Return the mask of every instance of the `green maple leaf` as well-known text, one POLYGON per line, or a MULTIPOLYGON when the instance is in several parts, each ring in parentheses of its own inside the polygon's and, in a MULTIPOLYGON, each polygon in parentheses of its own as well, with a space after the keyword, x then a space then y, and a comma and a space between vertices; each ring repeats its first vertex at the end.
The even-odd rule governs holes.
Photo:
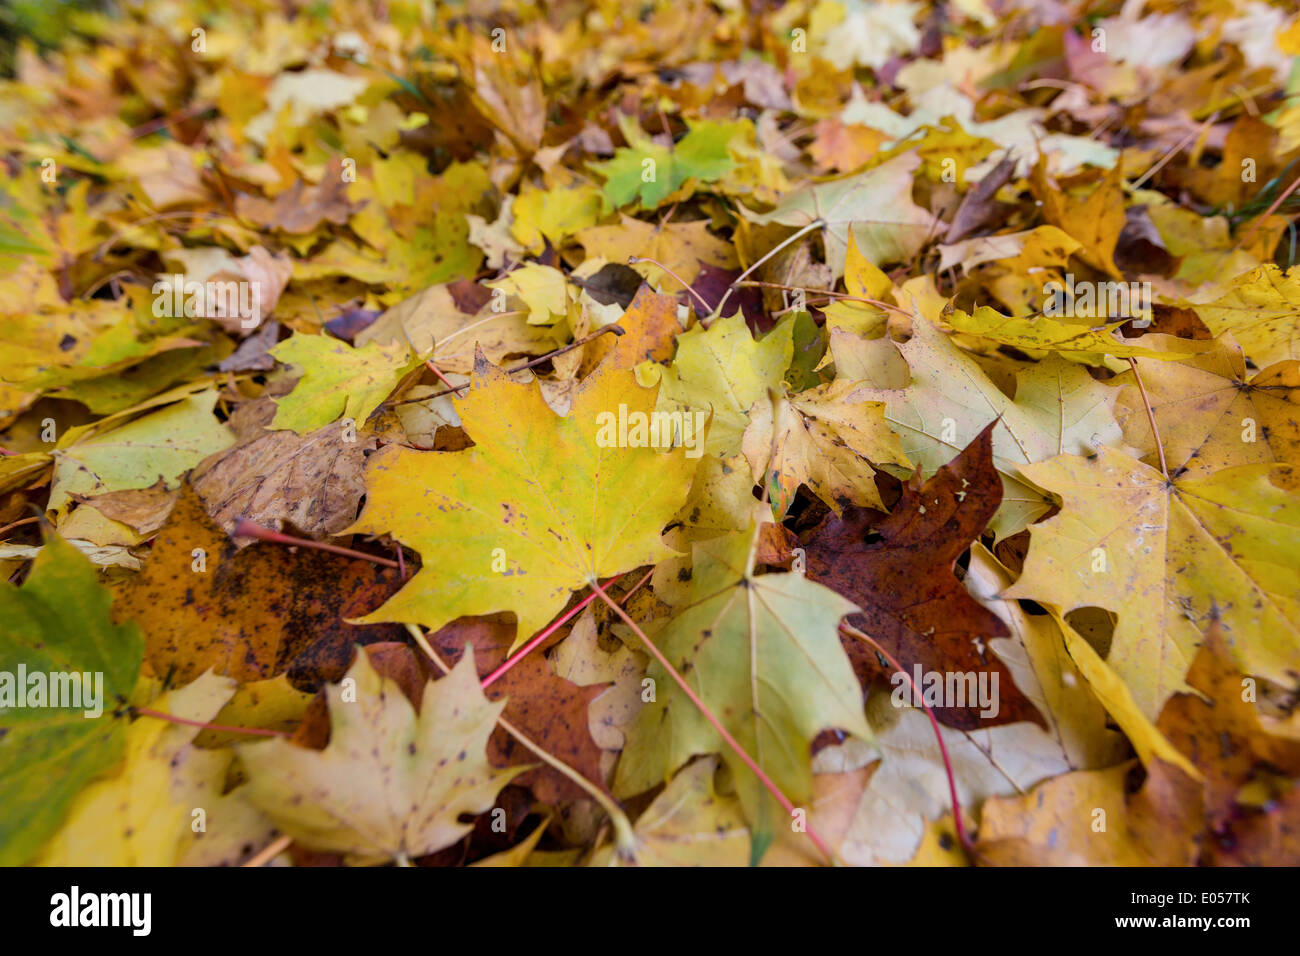
MULTIPOLYGON (((858 609, 849 601, 798 573, 752 574, 757 534, 751 530, 696 544, 691 604, 652 639, 709 709, 796 807, 812 795, 811 742, 823 729, 838 728, 868 742, 874 739, 863 712, 862 691, 838 636, 839 620, 858 609)), ((751 823, 758 856, 784 815, 759 781, 657 662, 647 672, 658 688, 657 698, 642 710, 630 732, 615 780, 615 794, 632 795, 665 781, 674 770, 696 754, 721 753, 735 776, 737 793, 751 823)))
POLYGON ((51 532, 22 588, 0 582, 0 694, 0 866, 23 865, 58 827, 70 802, 87 782, 117 764, 124 754, 126 722, 115 713, 118 704, 128 699, 137 681, 145 643, 135 623, 114 626, 110 619, 111 593, 99 584, 96 568, 70 544, 51 532), (71 674, 89 675, 97 688, 96 674, 102 679, 101 714, 86 716, 93 707, 82 697, 82 706, 53 707, 49 674, 71 674), (16 685, 19 664, 29 675, 47 675, 46 706, 32 706, 31 697, 16 685))
POLYGON ((640 207, 647 210, 654 209, 691 179, 701 182, 714 182, 724 176, 734 165, 728 150, 728 142, 746 126, 743 122, 698 124, 671 149, 652 143, 631 117, 623 116, 619 122, 629 147, 619 148, 608 162, 592 165, 593 169, 606 177, 605 196, 618 209, 640 196, 640 207))
POLYGON ((741 450, 741 438, 750 421, 748 411, 755 402, 766 398, 768 389, 777 387, 792 362, 794 319, 786 319, 757 341, 747 327, 741 311, 715 321, 706 329, 701 324, 678 336, 677 353, 672 364, 666 367, 650 361, 637 367, 637 380, 647 386, 661 385, 657 407, 662 411, 703 411, 712 416, 704 452, 726 458, 741 450))
POLYGON ((371 342, 359 350, 331 336, 296 334, 270 351, 282 363, 301 367, 305 374, 288 396, 277 400, 277 412, 271 428, 288 429, 304 434, 330 423, 346 414, 358 423, 363 423, 415 364, 406 343, 394 343, 386 346, 371 342))

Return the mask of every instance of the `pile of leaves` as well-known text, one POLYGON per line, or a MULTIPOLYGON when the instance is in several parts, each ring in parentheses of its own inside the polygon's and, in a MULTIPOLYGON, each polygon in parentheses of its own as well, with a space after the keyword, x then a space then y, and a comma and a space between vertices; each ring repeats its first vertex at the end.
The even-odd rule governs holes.
POLYGON ((0 862, 86 865, 706 865, 1293 864, 1300 862, 1300 275, 1300 19, 1284 1, 960 0, 422 2, 418 0, 126 0, 61 8, 62 28, 16 43, 0 114, 0 862))

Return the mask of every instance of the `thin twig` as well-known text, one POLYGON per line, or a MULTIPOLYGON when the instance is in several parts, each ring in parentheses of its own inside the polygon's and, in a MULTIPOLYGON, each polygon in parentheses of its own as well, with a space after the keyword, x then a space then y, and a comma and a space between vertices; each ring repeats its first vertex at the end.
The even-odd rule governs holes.
POLYGON ((736 287, 760 287, 773 288, 791 291, 803 291, 826 296, 841 300, 861 302, 877 307, 897 312, 910 318, 912 313, 898 306, 877 299, 833 291, 786 285, 755 280, 735 282, 736 287))
POLYGON ((234 532, 235 537, 250 537, 268 542, 310 548, 368 561, 385 566, 400 569, 399 562, 339 546, 283 534, 264 527, 245 518, 241 518, 237 521, 234 532))
MULTIPOLYGON (((526 643, 514 656, 506 660, 481 681, 481 687, 485 689, 505 674, 536 647, 568 621, 587 607, 596 599, 597 595, 593 591, 585 599, 563 614, 526 643)), ((620 575, 607 582, 611 584, 618 580, 620 575)))
POLYGON ((292 838, 286 835, 282 835, 242 865, 244 867, 254 868, 263 866, 288 848, 292 842, 292 838))
POLYGON ((1233 251, 1239 250, 1252 235, 1259 225, 1273 213, 1300 185, 1300 177, 1297 177, 1285 191, 1278 196, 1263 214, 1254 220, 1250 227, 1242 236, 1236 244, 1233 251))
MULTIPOLYGON (((609 333, 619 336, 625 334, 625 330, 615 324, 609 324, 583 338, 518 366, 504 370, 507 375, 512 375, 541 364, 546 361, 584 345, 602 335, 609 333)), ((391 403, 395 405, 426 401, 459 391, 468 387, 470 383, 466 383, 459 386, 454 386, 437 393, 417 399, 409 399, 402 402, 391 403)))
POLYGON ((207 111, 216 109, 215 105, 211 103, 200 102, 191 104, 173 113, 146 122, 131 129, 129 135, 131 139, 138 139, 152 134, 170 125, 194 118, 207 111))
POLYGON ((1215 111, 1205 122, 1173 147, 1156 163, 1128 188, 1134 192, 1138 189, 1195 139, 1202 135, 1218 116, 1218 111, 1215 111))
MULTIPOLYGON (((511 669, 531 651, 562 626, 592 603, 598 597, 593 591, 577 605, 559 617, 550 625, 534 637, 513 656, 499 666, 481 681, 481 687, 485 689, 511 669)), ((653 569, 643 576, 623 597, 621 603, 625 605, 627 601, 653 574, 653 569)), ((610 579, 605 585, 611 586, 624 576, 620 574, 610 579)))
POLYGON ((437 358, 439 349, 461 335, 481 325, 493 320, 518 315, 528 314, 531 310, 526 309, 495 312, 476 320, 454 331, 435 344, 433 357, 437 358))
POLYGON ((703 307, 706 311, 710 310, 708 303, 693 287, 668 266, 651 257, 645 256, 629 256, 627 262, 631 264, 643 262, 651 263, 662 270, 682 285, 703 307))
POLYGON ((426 367, 435 374, 435 376, 447 386, 449 391, 457 391, 466 385, 456 386, 451 383, 442 372, 434 363, 432 359, 424 361, 426 367))
MULTIPOLYGON (((729 286, 713 313, 719 317, 722 313, 722 309, 739 283, 765 262, 788 245, 794 242, 816 229, 827 225, 823 219, 819 218, 814 220, 784 240, 742 272, 729 286)), ((703 323, 707 329, 707 323, 703 323)))
POLYGON ((41 516, 33 516, 15 521, 0 528, 0 534, 4 534, 14 528, 23 525, 39 521, 41 516))

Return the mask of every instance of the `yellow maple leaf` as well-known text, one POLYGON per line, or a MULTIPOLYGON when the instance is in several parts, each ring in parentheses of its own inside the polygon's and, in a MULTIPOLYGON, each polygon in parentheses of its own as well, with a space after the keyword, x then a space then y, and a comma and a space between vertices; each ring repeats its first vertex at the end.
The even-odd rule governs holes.
POLYGON ((1293 491, 1297 478, 1293 466, 1262 464, 1223 469, 1207 477, 1167 480, 1159 471, 1104 446, 1092 457, 1065 455, 1019 468, 1030 481, 1062 497, 1062 513, 1031 528, 1031 544, 1023 575, 1005 596, 1049 602, 1064 612, 1095 605, 1119 614, 1107 663, 1125 680, 1142 712, 1153 720, 1170 694, 1187 690, 1184 678, 1201 637, 1201 626, 1216 607, 1242 670, 1292 688, 1300 668, 1300 582, 1294 569, 1300 562, 1300 504, 1293 491))
POLYGON ((351 532, 390 533, 422 553, 423 568, 399 593, 363 620, 413 622, 436 628, 462 615, 509 611, 517 615, 520 644, 561 611, 571 592, 601 578, 672 557, 659 535, 686 497, 695 465, 683 446, 667 450, 650 446, 650 441, 672 437, 672 429, 636 428, 654 411, 655 391, 639 387, 631 370, 600 368, 576 387, 569 416, 561 418, 548 407, 536 382, 516 384, 501 370, 480 359, 467 395, 455 404, 462 424, 476 446, 457 453, 420 452, 391 444, 371 458, 367 471, 367 505, 351 532))

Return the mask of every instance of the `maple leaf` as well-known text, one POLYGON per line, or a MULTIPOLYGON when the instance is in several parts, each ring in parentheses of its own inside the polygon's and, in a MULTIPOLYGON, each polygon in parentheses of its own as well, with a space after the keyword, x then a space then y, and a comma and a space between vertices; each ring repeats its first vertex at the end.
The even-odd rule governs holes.
POLYGON ((577 386, 568 417, 557 416, 546 404, 536 383, 518 384, 482 358, 466 395, 455 403, 464 428, 476 445, 457 453, 419 452, 391 445, 372 456, 367 468, 367 503, 352 532, 391 533, 424 555, 425 565, 401 591, 363 621, 403 621, 436 629, 459 616, 511 610, 518 620, 519 645, 561 611, 570 593, 594 580, 660 561, 673 553, 660 540, 661 531, 686 496, 694 466, 683 448, 619 447, 610 427, 622 414, 646 416, 653 410, 654 392, 639 387, 630 370, 599 369, 577 386), (454 562, 441 557, 449 541, 457 542, 454 562))
POLYGON ((1105 661, 1089 641, 1079 634, 1059 611, 1049 607, 1048 612, 1060 634, 1072 664, 1086 680, 1093 694, 1123 731, 1144 765, 1152 769, 1158 760, 1173 765, 1193 779, 1200 779, 1195 766, 1182 755, 1143 712, 1133 697, 1132 691, 1105 661))
POLYGON ((1044 217, 1082 244, 1077 254, 1087 263, 1117 279, 1122 276, 1114 261, 1114 251, 1126 222, 1122 185, 1123 173, 1120 163, 1113 166, 1099 185, 1094 188, 1083 203, 1070 203, 1068 198, 1049 178, 1041 161, 1034 169, 1031 181, 1036 195, 1042 202, 1044 217))
MULTIPOLYGON (((1167 465, 1175 476, 1207 476, 1225 467, 1276 461, 1300 465, 1300 363, 1287 361, 1275 364, 1248 379, 1243 354, 1229 333, 1223 334, 1207 352, 1173 363, 1138 360, 1137 365, 1155 421, 1167 465)), ((1127 441, 1144 451, 1143 460, 1155 466, 1159 460, 1144 403, 1131 371, 1116 379, 1125 383, 1116 406, 1127 441)))
POLYGON ((568 299, 565 275, 557 269, 535 263, 526 263, 502 278, 487 284, 492 287, 514 295, 523 300, 529 311, 528 320, 530 324, 551 324, 566 314, 568 299))
POLYGON ((354 339, 358 350, 372 344, 407 343, 416 355, 433 362, 442 371, 467 374, 473 369, 476 350, 481 350, 490 361, 498 362, 510 353, 541 353, 549 351, 563 342, 550 327, 529 325, 521 314, 493 313, 488 305, 476 314, 468 314, 460 309, 448 285, 434 285, 390 308, 354 339))
MULTIPOLYGON (((603 685, 580 687, 553 672, 540 648, 505 672, 485 692, 489 700, 505 700, 504 717, 536 743, 603 789, 604 784, 600 766, 601 752, 588 730, 587 714, 590 703, 606 689, 603 685)), ((491 618, 462 618, 428 636, 431 644, 449 661, 456 663, 469 645, 480 676, 486 678, 506 662, 514 636, 514 627, 500 616, 491 618)), ((551 767, 525 771, 513 779, 514 784, 531 788, 539 801, 550 804, 587 797, 584 791, 551 767)), ((489 738, 488 753, 495 766, 536 765, 536 756, 521 745, 502 727, 497 727, 489 738)))
POLYGON ((855 0, 786 4, 334 4, 297 15, 169 0, 165 16, 99 16, 29 1, 0 6, 0 140, 0 578, 0 648, 0 862, 327 865, 418 858, 422 866, 727 865, 1264 865, 1300 861, 1300 613, 1296 542, 1300 514, 1300 266, 1296 265, 1299 21, 1284 3, 1140 6, 855 0), (413 765, 391 717, 414 746, 429 672, 410 640, 453 663, 476 778, 440 813, 365 771, 413 765), (297 782, 258 768, 290 833, 246 798, 248 734, 284 734, 316 769, 332 734, 323 685, 369 666, 379 698, 337 703, 334 733, 351 718, 358 762, 297 782), (92 674, 105 654, 123 673, 101 718, 77 723, 6 705, 7 675, 32 656, 92 674), (165 291, 176 280, 255 284, 266 323, 248 330, 238 316, 185 314, 165 291), (887 652, 919 670, 944 726, 899 696, 887 652), (959 698, 952 682, 997 675, 997 707, 959 698), (648 665, 662 640, 691 694, 648 665), (1049 282, 1076 289, 1069 318, 1045 307, 1049 282), (725 748, 703 700, 753 755, 725 748), (799 801, 786 820, 768 773, 799 801), (186 828, 184 809, 206 811, 207 828, 186 828), (1111 293, 1088 317, 1085 287, 1111 293))
MULTIPOLYGON (((709 756, 694 761, 682 768, 638 818, 634 827, 636 866, 747 866, 752 861, 753 838, 738 797, 718 789, 715 782, 720 763, 719 757, 709 756)), ((766 867, 809 866, 823 861, 811 859, 803 850, 807 847, 781 833, 759 864, 766 867)), ((808 804, 808 820, 820 833, 833 833, 836 821, 828 821, 826 804, 831 801, 820 787, 808 804)), ((591 866, 621 865, 623 861, 607 846, 594 856, 591 866)), ((815 785, 826 779, 819 776, 815 785)))
POLYGON ((144 644, 136 624, 114 625, 110 619, 111 594, 98 583, 96 569, 70 545, 51 532, 22 589, 0 581, 0 659, 17 670, 0 675, 0 710, 4 711, 5 732, 0 735, 0 830, 0 861, 6 865, 23 865, 58 826, 77 792, 92 778, 112 768, 123 757, 127 730, 117 711, 131 695, 140 670, 144 644), (81 689, 81 705, 71 695, 56 702, 57 678, 72 670, 81 689), (58 773, 48 772, 57 760, 58 773))
POLYGON ((287 233, 300 235, 313 232, 325 222, 344 226, 356 208, 347 199, 347 185, 342 176, 342 160, 334 160, 325 170, 318 186, 308 186, 299 178, 291 187, 270 200, 240 195, 236 204, 236 211, 243 218, 264 226, 273 227, 287 233))
MULTIPOLYGON (((980 336, 1005 345, 1010 345, 1023 350, 1039 349, 1077 357, 1109 355, 1119 357, 1140 357, 1170 361, 1180 360, 1199 348, 1195 344, 1176 341, 1181 350, 1151 348, 1118 338, 1108 331, 1056 320, 1047 316, 1017 317, 1005 316, 988 307, 979 307, 972 315, 956 309, 943 317, 957 331, 980 336)), ((1136 341, 1146 341, 1145 336, 1136 341)), ((1105 322, 1100 316, 1096 321, 1105 322)))
MULTIPOLYGON (((977 673, 990 689, 996 678, 999 689, 989 698, 998 704, 985 708, 972 699, 959 706, 931 706, 946 725, 967 729, 1042 717, 1018 690, 1004 664, 986 653, 987 641, 1009 635, 1005 623, 970 597, 952 572, 956 560, 999 507, 1000 485, 992 465, 991 424, 956 458, 923 485, 913 479, 889 516, 847 507, 842 517, 829 516, 806 536, 807 574, 859 606, 849 622, 878 641, 910 674, 916 665, 925 673, 977 673)), ((850 638, 845 638, 858 675, 867 683, 879 670, 874 652, 850 638)))
MULTIPOLYGON (((810 743, 822 729, 837 728, 869 743, 873 735, 862 714, 861 690, 835 630, 840 620, 855 608, 847 599, 795 572, 754 576, 756 529, 696 544, 690 604, 655 636, 656 643, 717 718, 789 799, 797 804, 812 794, 810 743)), ((721 752, 736 778, 737 792, 755 831, 755 853, 760 855, 782 815, 760 783, 657 663, 647 671, 659 689, 655 699, 638 716, 619 764, 614 792, 633 795, 661 782, 695 754, 721 752)))
MULTIPOLYGON (((745 866, 751 854, 750 836, 739 800, 716 793, 714 780, 719 764, 718 757, 708 757, 691 763, 677 773, 636 822, 636 865, 641 866, 745 866)), ((612 848, 607 848, 593 861, 593 865, 612 865, 618 862, 612 848)))
POLYGON ((739 451, 751 406, 781 382, 793 358, 793 320, 784 321, 760 340, 754 339, 740 313, 714 321, 707 329, 700 325, 678 336, 677 356, 668 368, 648 363, 637 368, 637 380, 648 386, 660 384, 658 406, 662 411, 701 411, 711 414, 709 430, 704 449, 707 454, 729 457, 739 451))
POLYGON ((149 488, 161 478, 173 488, 179 476, 211 454, 220 451, 232 444, 235 436, 212 415, 218 393, 210 389, 116 427, 109 427, 113 417, 65 431, 56 447, 53 481, 49 509, 64 509, 74 495, 92 495, 119 490, 149 488))
POLYGON ((545 190, 525 183, 512 209, 513 219, 509 233, 530 251, 536 253, 542 252, 548 240, 557 244, 595 224, 599 220, 605 199, 599 188, 570 175, 545 190))
POLYGON ((1204 823, 1193 781, 1164 763, 1151 771, 1141 791, 1131 795, 1125 792, 1133 764, 1125 763, 1104 770, 1076 771, 1048 779, 1023 796, 995 796, 984 803, 981 813, 980 841, 976 849, 981 859, 993 865, 1122 866, 1193 866, 1197 855, 1196 840, 1204 823), (1093 825, 1102 819, 1107 823, 1104 828, 1093 825))
POLYGON ((286 522, 308 535, 337 533, 354 521, 365 490, 363 476, 365 456, 377 448, 374 436, 357 434, 344 422, 335 422, 301 436, 290 430, 267 431, 277 407, 268 399, 255 410, 260 424, 251 428, 246 424, 254 415, 253 409, 243 406, 234 415, 247 430, 234 447, 207 459, 190 474, 190 481, 218 525, 233 535, 241 517, 279 531, 286 522))
POLYGON ((633 118, 625 115, 620 118, 620 127, 629 146, 618 150, 609 162, 592 164, 592 169, 607 178, 603 193, 614 207, 620 208, 639 197, 641 209, 652 210, 693 179, 702 182, 716 181, 734 166, 726 145, 739 132, 743 123, 703 123, 694 127, 670 149, 655 143, 642 132, 633 118))
POLYGON ((277 400, 278 407, 271 429, 289 429, 304 435, 345 415, 358 423, 364 422, 378 405, 391 393, 403 376, 415 366, 408 348, 403 344, 381 345, 372 343, 359 350, 328 336, 296 334, 270 351, 279 362, 303 369, 303 376, 289 396, 277 400))
MULTIPOLYGON (((617 225, 592 226, 579 232, 576 237, 590 255, 601 255, 613 262, 624 262, 630 257, 646 257, 656 260, 688 285, 694 282, 703 264, 724 269, 734 268, 738 262, 733 245, 710 233, 708 220, 689 222, 674 222, 658 225, 621 214, 617 225)), ((650 262, 639 262, 632 265, 651 285, 670 292, 680 292, 684 287, 660 266, 650 262)))
POLYGON ((1164 704, 1157 727, 1194 762, 1203 776, 1201 783, 1207 829, 1216 837, 1202 842, 1206 862, 1215 865, 1287 861, 1293 865, 1300 857, 1300 846, 1293 835, 1300 818, 1300 807, 1291 795, 1276 791, 1273 774, 1300 775, 1300 742, 1266 732, 1254 703, 1243 696, 1243 676, 1225 639, 1221 622, 1212 619, 1186 678, 1197 693, 1178 694, 1164 704))
MULTIPOLYGON (((851 742, 819 752, 816 764, 851 777, 845 784, 854 788, 844 798, 852 801, 851 820, 835 848, 848 864, 860 866, 905 863, 916 854, 932 823, 951 812, 945 760, 929 718, 920 708, 894 706, 888 693, 878 693, 868 698, 866 715, 876 733, 879 763, 871 767, 875 753, 866 754, 851 742)), ((940 728, 961 806, 978 806, 991 797, 1019 795, 1044 779, 1070 771, 1059 742, 1034 723, 1022 722, 972 731, 940 728)))
MULTIPOLYGON (((114 776, 94 782, 78 794, 63 825, 32 862, 44 866, 174 866, 205 862, 210 865, 238 862, 242 845, 262 845, 274 832, 268 820, 243 801, 242 791, 223 794, 232 752, 203 752, 192 744, 200 729, 190 724, 171 723, 152 716, 142 716, 126 729, 124 764, 114 776), (193 831, 193 807, 203 808, 203 831, 193 831), (202 856, 195 848, 203 843, 202 856)), ((151 710, 196 722, 211 720, 232 693, 235 681, 208 674, 149 703, 151 710)))
POLYGON ((1283 360, 1300 358, 1300 271, 1293 267, 1285 273, 1272 263, 1238 276, 1207 301, 1188 303, 1214 335, 1229 330, 1251 360, 1261 367, 1283 360))
POLYGON ((1250 465, 1224 469, 1208 477, 1168 479, 1154 469, 1109 448, 1087 459, 1067 454, 1023 469, 1030 480, 1062 497, 1062 513, 1030 529, 1031 544, 1024 572, 1006 596, 1039 600, 1067 612, 1081 606, 1099 606, 1119 615, 1107 661, 1129 686, 1141 710, 1153 720, 1168 696, 1186 689, 1184 678, 1201 635, 1198 625, 1217 606, 1225 629, 1234 636, 1233 653, 1244 671, 1291 687, 1300 668, 1300 611, 1294 586, 1296 528, 1300 521, 1293 470, 1289 465, 1250 465))
POLYGON ((899 436, 903 454, 926 470, 935 470, 993 421, 993 462, 1002 478, 1002 504, 991 525, 999 538, 1016 533, 1049 509, 1049 500, 1026 479, 1022 466, 1065 452, 1085 452, 1097 445, 1116 443, 1122 434, 1112 412, 1119 393, 1093 380, 1084 368, 1054 356, 1019 372, 1015 400, 1010 399, 973 360, 918 314, 913 320, 913 338, 897 347, 910 369, 911 383, 904 388, 862 390, 860 399, 886 402, 885 420, 899 436))
POLYGON ((634 368, 643 362, 663 362, 672 359, 676 346, 677 337, 683 328, 677 317, 678 306, 675 297, 657 294, 643 283, 616 324, 626 332, 620 336, 603 336, 588 344, 582 370, 589 371, 605 361, 613 368, 634 368))
POLYGON ((488 703, 479 687, 470 650, 447 677, 424 687, 419 714, 396 686, 378 675, 362 653, 348 673, 356 699, 346 699, 343 684, 326 688, 332 728, 329 746, 318 752, 277 739, 237 748, 248 773, 247 798, 275 821, 277 826, 307 847, 346 854, 359 864, 403 860, 435 852, 456 842, 472 828, 458 817, 485 812, 517 771, 496 772, 489 767, 484 746, 505 703, 488 703))
POLYGON ((121 583, 115 608, 117 620, 138 622, 146 639, 146 658, 155 672, 188 682, 208 670, 245 681, 266 678, 287 670, 296 681, 313 685, 345 667, 354 645, 401 637, 397 628, 378 624, 360 628, 344 623, 342 617, 370 609, 392 593, 400 579, 395 570, 307 548, 292 554, 272 545, 256 544, 240 550, 208 517, 198 496, 187 486, 181 494, 139 574, 121 583))
POLYGON ((1020 602, 1000 597, 1016 577, 977 541, 971 544, 969 563, 962 583, 968 593, 1007 625, 1008 637, 991 639, 987 644, 1013 677, 1016 689, 1039 711, 1049 735, 1057 740, 1071 768, 1090 769, 1112 765, 1128 757, 1128 742, 1110 726, 1112 717, 1143 757, 1156 753, 1163 759, 1194 770, 1131 705, 1127 710, 1103 686, 1103 672, 1118 681, 1093 650, 1092 659, 1079 663, 1078 644, 1091 648, 1059 615, 1029 613, 1020 602))
POLYGON ((846 503, 862 506, 883 507, 870 465, 877 464, 906 468, 911 465, 885 421, 883 403, 858 400, 862 384, 838 380, 798 394, 769 401, 761 398, 749 412, 750 422, 742 438, 742 449, 754 474, 764 474, 775 518, 783 518, 802 483, 837 512, 846 503))

